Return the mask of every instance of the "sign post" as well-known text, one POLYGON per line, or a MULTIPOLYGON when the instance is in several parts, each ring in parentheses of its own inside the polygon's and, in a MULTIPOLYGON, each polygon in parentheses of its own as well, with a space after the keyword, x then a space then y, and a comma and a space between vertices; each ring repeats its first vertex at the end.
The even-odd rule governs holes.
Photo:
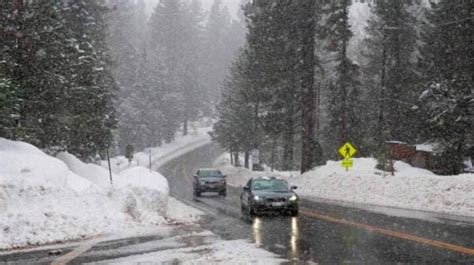
POLYGON ((110 156, 109 151, 109 147, 108 145, 106 150, 108 165, 109 172, 110 182, 112 186, 113 184, 112 172, 111 167, 110 156))
POLYGON ((347 142, 339 148, 339 152, 343 157, 342 166, 346 168, 346 170, 347 172, 349 167, 353 167, 353 160, 351 159, 357 152, 357 150, 351 143, 347 142))
POLYGON ((148 151, 149 151, 149 169, 151 173, 152 171, 152 152, 150 147, 148 151))
POLYGON ((129 165, 130 165, 134 155, 134 146, 130 144, 126 146, 125 151, 125 156, 129 161, 129 165))

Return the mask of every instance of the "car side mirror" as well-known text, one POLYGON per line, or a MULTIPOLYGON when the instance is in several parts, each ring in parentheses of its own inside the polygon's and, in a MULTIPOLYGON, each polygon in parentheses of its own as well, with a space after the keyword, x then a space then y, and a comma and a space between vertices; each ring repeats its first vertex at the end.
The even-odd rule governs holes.
POLYGON ((296 186, 291 186, 291 190, 295 190, 299 187, 296 186))
POLYGON ((244 191, 249 191, 249 187, 245 186, 243 188, 244 191))

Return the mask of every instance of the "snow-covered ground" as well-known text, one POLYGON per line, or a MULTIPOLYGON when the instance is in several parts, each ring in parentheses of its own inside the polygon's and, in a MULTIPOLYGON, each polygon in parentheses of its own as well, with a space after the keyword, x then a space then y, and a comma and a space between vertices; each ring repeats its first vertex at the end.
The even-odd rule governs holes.
MULTIPOLYGON (((163 164, 192 150, 205 145, 211 142, 208 132, 212 130, 212 127, 205 127, 201 128, 196 128, 196 130, 191 130, 187 136, 178 136, 173 142, 164 144, 158 147, 152 148, 135 153, 132 161, 129 163, 128 159, 122 156, 111 158, 111 167, 113 172, 117 173, 129 167, 141 166, 144 167, 149 167, 150 155, 151 153, 152 169, 156 170, 163 164)), ((101 165, 106 168, 108 167, 107 161, 101 161, 101 165)))
MULTIPOLYGON (((161 175, 146 168, 119 164, 112 175, 113 185, 111 185, 109 171, 102 166, 84 163, 72 155, 64 152, 53 158, 32 145, 22 142, 17 142, 0 138, 0 249, 6 249, 64 241, 114 233, 154 225, 165 225, 169 223, 192 223, 200 220, 204 213, 168 197, 169 186, 166 179, 161 175)), ((210 128, 201 128, 185 137, 177 137, 175 142, 152 149, 154 168, 174 157, 210 142, 207 132, 210 128)), ((144 153, 139 153, 135 156, 138 164, 143 165, 144 153)))
POLYGON ((131 218, 125 211, 121 211, 120 205, 112 200, 108 191, 80 176, 74 173, 60 160, 49 156, 33 146, 22 142, 16 142, 0 139, 0 213, 0 249, 53 242, 62 240, 75 239, 100 233, 117 231, 125 228, 130 224, 131 218))
POLYGON ((191 223, 195 223, 201 220, 205 213, 193 207, 187 205, 172 197, 168 198, 167 212, 167 216, 168 220, 177 223, 187 224, 191 223))
POLYGON ((451 176, 438 176, 427 170, 417 168, 397 160, 394 165, 396 171, 394 176, 375 168, 377 160, 370 158, 354 158, 354 167, 347 171, 341 165, 341 161, 328 161, 326 165, 318 167, 302 175, 297 172, 253 172, 243 168, 237 168, 230 165, 228 154, 224 154, 215 163, 225 174, 230 185, 239 186, 244 185, 248 179, 254 176, 277 176, 287 179, 291 185, 298 185, 297 193, 309 199, 314 198, 350 202, 360 204, 377 205, 460 215, 474 217, 474 173, 451 176))

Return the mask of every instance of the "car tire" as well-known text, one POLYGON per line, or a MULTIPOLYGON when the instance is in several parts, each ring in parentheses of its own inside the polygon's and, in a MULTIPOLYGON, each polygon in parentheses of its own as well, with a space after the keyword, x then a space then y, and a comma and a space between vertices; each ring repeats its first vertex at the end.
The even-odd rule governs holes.
POLYGON ((251 205, 250 202, 249 202, 247 206, 247 213, 249 217, 255 216, 256 214, 254 210, 253 210, 251 205))
POLYGON ((223 197, 226 197, 227 193, 226 190, 222 190, 224 191, 219 192, 219 195, 223 197))
POLYGON ((299 210, 297 209, 293 209, 289 211, 289 216, 294 217, 298 216, 299 212, 299 210))

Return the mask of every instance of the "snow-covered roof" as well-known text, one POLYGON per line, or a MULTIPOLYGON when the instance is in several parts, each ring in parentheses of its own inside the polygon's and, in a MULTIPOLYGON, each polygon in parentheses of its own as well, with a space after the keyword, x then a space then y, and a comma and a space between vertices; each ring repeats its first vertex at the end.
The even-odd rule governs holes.
POLYGON ((421 144, 415 145, 416 151, 433 152, 434 146, 432 144, 428 144, 424 143, 426 144, 421 144))
POLYGON ((202 171, 219 171, 219 169, 215 168, 200 168, 197 170, 202 171))
POLYGON ((408 144, 406 142, 396 141, 387 141, 384 143, 395 144, 408 144))

